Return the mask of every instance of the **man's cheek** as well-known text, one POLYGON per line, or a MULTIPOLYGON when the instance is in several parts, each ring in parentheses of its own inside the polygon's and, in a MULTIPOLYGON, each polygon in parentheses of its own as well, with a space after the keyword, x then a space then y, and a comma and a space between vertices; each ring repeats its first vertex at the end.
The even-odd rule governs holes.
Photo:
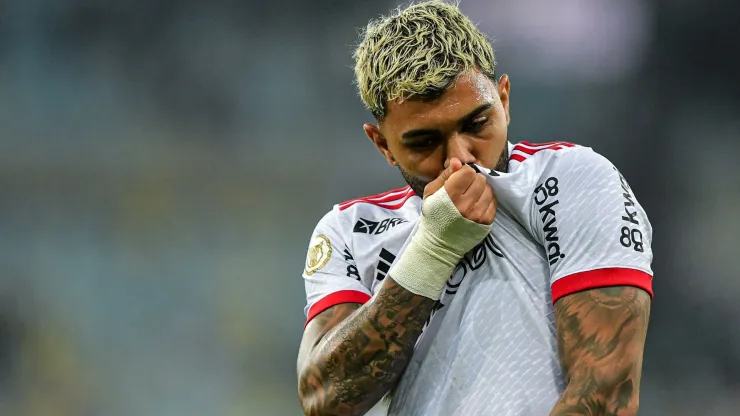
POLYGON ((426 160, 425 162, 416 166, 411 171, 418 179, 423 181, 430 182, 437 178, 444 170, 444 161, 438 161, 426 160))
POLYGON ((437 175, 433 176, 421 175, 415 175, 415 176, 419 182, 428 183, 432 181, 441 174, 442 171, 440 169, 440 171, 437 175))

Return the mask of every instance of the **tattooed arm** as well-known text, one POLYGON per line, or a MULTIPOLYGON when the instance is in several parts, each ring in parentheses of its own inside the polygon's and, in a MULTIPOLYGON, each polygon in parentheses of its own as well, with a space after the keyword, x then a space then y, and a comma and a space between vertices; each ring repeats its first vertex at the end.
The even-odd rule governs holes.
POLYGON ((550 416, 629 416, 636 415, 639 405, 639 392, 644 346, 648 324, 651 300, 648 293, 638 288, 622 286, 587 290, 565 296, 556 302, 555 307, 558 347, 561 362, 568 385, 550 416))
POLYGON ((394 385, 409 361, 417 339, 436 302, 429 298, 413 294, 388 277, 375 298, 364 305, 354 304, 343 304, 335 306, 316 316, 307 326, 301 346, 298 360, 299 394, 304 413, 311 416, 326 415, 362 415, 378 402, 394 385))

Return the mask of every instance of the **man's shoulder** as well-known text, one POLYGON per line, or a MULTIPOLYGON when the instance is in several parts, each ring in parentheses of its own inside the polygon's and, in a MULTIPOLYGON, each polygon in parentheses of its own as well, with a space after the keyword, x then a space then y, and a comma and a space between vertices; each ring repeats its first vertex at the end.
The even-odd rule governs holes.
POLYGON ((589 169, 604 166, 611 166, 610 162, 603 156, 596 152, 592 148, 565 141, 537 143, 523 141, 512 146, 510 153, 510 171, 526 171, 530 176, 538 178, 557 172, 581 168, 589 169))
POLYGON ((416 195, 410 186, 405 186, 374 195, 366 196, 352 199, 340 203, 336 205, 337 211, 349 213, 361 211, 393 211, 402 210, 408 201, 416 195))
POLYGON ((574 143, 563 141, 544 142, 536 143, 526 141, 522 141, 510 147, 510 153, 509 158, 510 168, 514 168, 514 170, 525 169, 533 169, 542 168, 553 161, 565 154, 574 151, 582 151, 590 148, 581 146, 574 143))
POLYGON ((418 218, 418 209, 419 199, 410 186, 390 190, 379 194, 351 199, 334 205, 332 210, 325 215, 320 222, 319 226, 328 226, 333 228, 338 232, 348 237, 355 234, 380 235, 400 224, 408 223, 418 218))
MULTIPOLYGON (((509 175, 503 175, 499 188, 494 187, 499 197, 507 199, 502 203, 524 223, 531 223, 545 199, 555 197, 565 182, 577 187, 587 177, 613 175, 614 171, 610 162, 589 147, 562 141, 554 142, 534 143, 525 141, 510 145, 509 175)), ((582 192, 581 197, 588 198, 590 194, 582 192)), ((563 201, 558 200, 562 209, 563 201)), ((577 206, 570 203, 571 208, 577 206)))

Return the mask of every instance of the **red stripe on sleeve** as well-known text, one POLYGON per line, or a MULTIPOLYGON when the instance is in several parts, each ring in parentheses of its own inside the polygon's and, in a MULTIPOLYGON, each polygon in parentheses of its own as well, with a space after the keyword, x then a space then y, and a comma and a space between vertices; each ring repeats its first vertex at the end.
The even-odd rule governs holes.
POLYGON ((402 188, 392 189, 390 191, 384 192, 381 194, 366 196, 364 196, 361 198, 350 199, 349 201, 345 201, 339 204, 340 209, 345 209, 341 207, 349 206, 354 204, 358 202, 376 202, 391 201, 402 197, 407 193, 410 188, 407 185, 402 188))
POLYGON ((522 155, 516 154, 512 154, 510 157, 510 159, 515 160, 521 162, 523 162, 526 158, 522 155))
POLYGON ((342 290, 329 294, 312 305, 309 310, 305 326, 318 314, 335 305, 346 303, 358 303, 363 304, 370 300, 371 296, 362 292, 354 290, 342 290))
POLYGON ((543 150, 558 150, 562 149, 562 146, 558 145, 550 145, 546 147, 542 147, 533 149, 522 146, 515 146, 513 150, 528 154, 529 155, 533 155, 543 150))
POLYGON ((392 203, 381 203, 377 204, 377 205, 387 209, 395 210, 400 208, 405 204, 407 200, 414 196, 416 194, 412 191, 410 191, 404 198, 396 202, 392 203))
POLYGON ((525 141, 521 141, 520 143, 531 147, 541 146, 552 145, 560 145, 568 147, 572 147, 576 146, 573 143, 561 141, 542 142, 540 143, 533 143, 525 141))
MULTIPOLYGON (((408 186, 404 187, 393 191, 393 192, 386 195, 360 198, 345 202, 339 205, 339 210, 342 211, 358 203, 366 203, 387 208, 386 204, 401 200, 406 201, 409 197, 414 195, 414 191, 408 186)), ((399 207, 403 205, 402 202, 399 207)))
POLYGON ((602 287, 621 286, 631 286, 640 288, 646 291, 653 297, 652 281, 652 276, 640 270, 625 268, 605 268, 572 274, 559 279, 552 284, 552 292, 553 304, 559 299, 567 295, 589 289, 602 287))

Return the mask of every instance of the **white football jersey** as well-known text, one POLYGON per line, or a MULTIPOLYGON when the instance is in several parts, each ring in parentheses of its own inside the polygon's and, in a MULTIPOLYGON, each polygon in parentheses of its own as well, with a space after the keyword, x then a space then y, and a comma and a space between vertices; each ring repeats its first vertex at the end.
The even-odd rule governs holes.
MULTIPOLYGON (((624 178, 609 161, 589 148, 562 142, 533 144, 525 142, 509 146, 510 159, 507 174, 477 167, 493 188, 499 205, 491 233, 459 263, 419 340, 414 355, 397 387, 368 414, 415 416, 484 415, 516 416, 549 414, 566 385, 557 354, 553 304, 559 298, 578 291, 605 286, 632 285, 652 293, 652 229, 645 214, 624 178)), ((365 303, 377 292, 396 258, 403 252, 420 219, 421 198, 406 187, 375 196, 352 200, 338 205, 319 222, 312 237, 304 271, 307 322, 323 310, 343 302, 365 303)))

